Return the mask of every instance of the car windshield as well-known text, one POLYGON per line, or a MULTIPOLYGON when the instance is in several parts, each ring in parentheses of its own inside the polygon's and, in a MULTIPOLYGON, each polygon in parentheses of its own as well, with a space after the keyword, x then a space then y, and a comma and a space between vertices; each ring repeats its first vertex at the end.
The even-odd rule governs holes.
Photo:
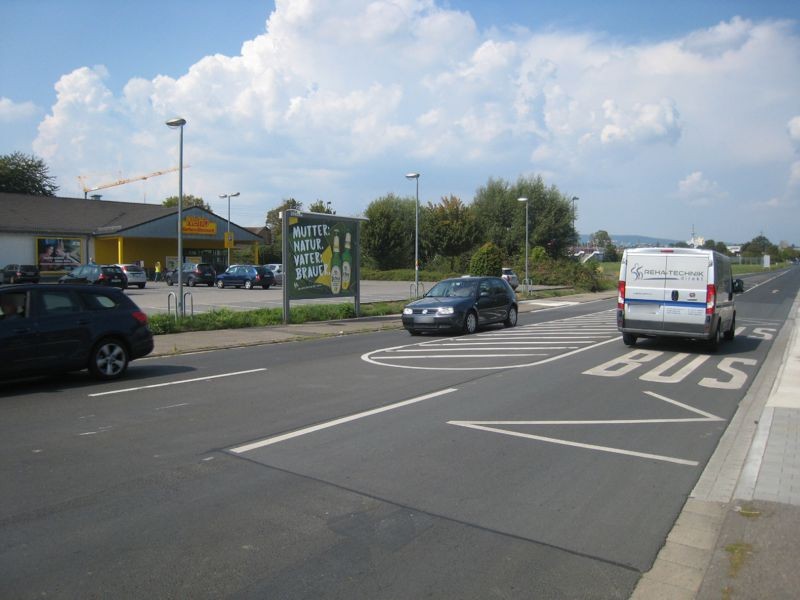
POLYGON ((446 280, 438 283, 425 295, 428 297, 467 297, 475 295, 477 288, 477 281, 473 280, 459 280, 446 280))

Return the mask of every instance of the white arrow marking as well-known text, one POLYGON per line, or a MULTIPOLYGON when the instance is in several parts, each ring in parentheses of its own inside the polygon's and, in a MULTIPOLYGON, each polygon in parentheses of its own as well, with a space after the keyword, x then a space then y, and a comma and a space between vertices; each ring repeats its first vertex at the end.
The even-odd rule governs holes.
POLYGON ((612 420, 548 420, 526 421, 449 421, 448 424, 512 436, 580 448, 624 455, 690 466, 698 466, 699 462, 695 461, 655 454, 638 452, 612 447, 581 443, 568 440, 523 433, 500 428, 495 426, 504 425, 516 425, 520 426, 531 425, 614 425, 713 422, 725 420, 712 414, 652 392, 646 391, 644 393, 699 415, 699 417, 666 419, 634 419, 612 420))

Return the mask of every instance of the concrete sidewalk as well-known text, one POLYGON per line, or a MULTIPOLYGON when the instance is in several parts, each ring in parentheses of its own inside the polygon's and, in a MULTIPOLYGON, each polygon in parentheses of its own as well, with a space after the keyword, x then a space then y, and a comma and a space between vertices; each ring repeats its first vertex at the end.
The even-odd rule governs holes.
POLYGON ((800 302, 798 297, 768 359, 738 409, 694 489, 651 570, 643 575, 633 595, 632 600, 685 600, 794 599, 800 597, 800 568, 797 557, 800 552, 800 337, 796 327, 800 302))

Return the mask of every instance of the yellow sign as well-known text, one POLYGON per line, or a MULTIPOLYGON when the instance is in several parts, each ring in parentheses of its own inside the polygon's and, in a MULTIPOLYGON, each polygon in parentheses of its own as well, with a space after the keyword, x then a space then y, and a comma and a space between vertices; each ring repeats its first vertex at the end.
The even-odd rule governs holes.
POLYGON ((234 240, 234 233, 232 232, 225 232, 224 235, 224 247, 227 248, 233 248, 235 247, 234 240))
POLYGON ((185 234, 210 235, 216 235, 217 231, 217 223, 204 217, 194 216, 190 216, 183 219, 182 232, 185 234))

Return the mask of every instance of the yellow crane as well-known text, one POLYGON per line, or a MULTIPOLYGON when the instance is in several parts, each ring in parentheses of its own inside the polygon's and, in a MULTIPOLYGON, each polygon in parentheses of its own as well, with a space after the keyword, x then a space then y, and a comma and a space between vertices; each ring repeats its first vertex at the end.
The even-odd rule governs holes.
MULTIPOLYGON (((86 177, 82 175, 76 176, 84 193, 84 198, 88 198, 89 192, 93 192, 99 190, 126 184, 131 182, 143 180, 180 170, 180 167, 175 167, 168 169, 154 172, 146 175, 122 179, 112 182, 91 187, 87 186, 85 181, 86 177)), ((184 169, 189 168, 191 165, 184 165, 184 169)))

